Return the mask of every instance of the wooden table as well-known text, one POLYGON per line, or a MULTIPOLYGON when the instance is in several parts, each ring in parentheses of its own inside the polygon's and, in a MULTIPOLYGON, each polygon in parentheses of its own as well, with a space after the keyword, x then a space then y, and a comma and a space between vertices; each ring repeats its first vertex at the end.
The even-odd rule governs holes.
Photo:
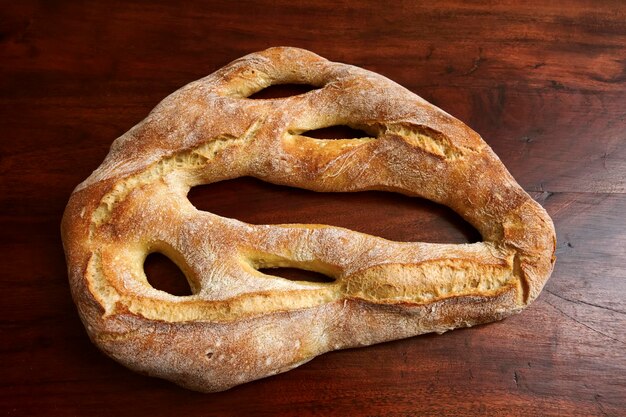
MULTIPOLYGON (((0 216, 2 266, 0 414, 5 415, 267 415, 410 416, 415 415, 626 416, 626 7, 622 1, 559 1, 471 3, 355 2, 322 1, 310 5, 284 0, 260 2, 217 2, 115 1, 69 2, 45 1, 3 2, 0 14, 0 216), (187 391, 167 382, 135 374, 104 356, 89 342, 70 296, 59 230, 60 218, 72 189, 102 162, 112 141, 139 121, 167 94, 245 54, 279 44, 306 48, 333 60, 354 64, 383 74, 459 118, 481 134, 519 182, 553 217, 558 234, 557 265, 540 298, 521 314, 493 324, 326 354, 290 372, 211 395, 187 391)), ((424 201, 387 193, 320 194, 270 185, 251 179, 238 179, 193 190, 191 197, 200 208, 253 223, 316 222, 342 226, 400 241, 467 242, 481 239, 475 230, 449 209, 424 201)), ((155 273, 168 269, 154 260, 155 273)))

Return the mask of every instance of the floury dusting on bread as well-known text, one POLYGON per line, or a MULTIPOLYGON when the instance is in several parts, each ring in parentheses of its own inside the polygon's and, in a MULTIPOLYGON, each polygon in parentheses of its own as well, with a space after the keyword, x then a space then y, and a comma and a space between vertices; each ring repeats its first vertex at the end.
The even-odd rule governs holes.
POLYGON ((73 297, 91 340, 108 355, 132 369, 204 392, 225 390, 236 385, 292 369, 325 352, 499 320, 524 308, 537 297, 554 267, 555 232, 550 217, 520 187, 481 137, 461 122, 392 81, 358 67, 331 62, 308 51, 294 48, 274 48, 240 58, 209 76, 185 86, 163 100, 144 120, 115 141, 105 161, 71 196, 61 225, 73 297), (395 242, 337 227, 322 225, 252 225, 197 210, 186 197, 192 186, 249 175, 269 182, 323 192, 382 190, 426 198, 452 208, 480 232, 484 241, 465 245, 395 242), (184 271, 194 294, 177 297, 151 287, 142 268, 146 256, 156 251, 167 255, 184 271), (272 84, 307 83, 318 88, 306 93, 279 99, 251 100, 246 97, 272 84), (293 281, 262 273, 259 269, 288 266, 320 272, 335 279, 331 282, 293 281), (367 132, 369 137, 340 140, 307 138, 306 131, 335 125, 347 125, 367 132))

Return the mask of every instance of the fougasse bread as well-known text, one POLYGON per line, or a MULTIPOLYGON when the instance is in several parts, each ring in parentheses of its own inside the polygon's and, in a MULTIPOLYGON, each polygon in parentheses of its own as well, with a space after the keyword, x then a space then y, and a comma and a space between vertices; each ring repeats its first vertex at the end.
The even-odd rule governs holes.
POLYGON ((90 338, 104 353, 131 369, 169 380, 193 390, 213 392, 289 370, 325 352, 495 321, 520 311, 537 297, 551 273, 555 259, 555 231, 550 217, 517 183, 479 135, 458 120, 385 77, 354 66, 332 62, 304 49, 277 47, 242 57, 211 75, 187 85, 165 98, 146 118, 115 141, 102 165, 72 193, 61 224, 72 294, 90 338), (396 242, 333 226, 313 224, 253 225, 195 209, 186 196, 192 186, 244 176, 255 177, 268 182, 322 192, 388 191, 424 198, 452 208, 480 232, 484 241, 470 244, 445 244, 396 242), (151 287, 142 268, 146 257, 155 251, 164 254, 181 267, 194 294, 178 297, 151 287), (271 85, 287 83, 309 84, 316 88, 303 94, 276 99, 249 99, 250 95, 271 85), (291 267, 319 272, 333 278, 332 282, 311 282, 285 279, 258 271, 274 267, 291 267), (342 124, 367 132, 369 137, 331 140, 306 137, 306 131, 342 124))

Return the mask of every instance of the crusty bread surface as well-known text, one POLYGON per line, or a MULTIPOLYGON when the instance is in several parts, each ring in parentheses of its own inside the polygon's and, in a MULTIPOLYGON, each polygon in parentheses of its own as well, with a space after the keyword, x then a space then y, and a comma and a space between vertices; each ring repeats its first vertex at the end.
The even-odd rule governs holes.
POLYGON ((205 78, 186 85, 163 100, 145 119, 115 141, 102 165, 73 192, 62 220, 62 234, 73 297, 91 340, 109 356, 136 371, 164 378, 196 391, 214 392, 291 369, 325 352, 495 321, 519 311, 537 297, 554 267, 555 231, 548 214, 519 186, 487 144, 466 125, 387 78, 358 67, 332 62, 302 49, 279 47, 244 56, 205 78), (382 190, 425 198, 452 208, 481 233, 483 242, 457 245, 391 241, 329 225, 255 225, 197 210, 186 197, 192 186, 249 175, 269 182, 323 192, 382 190), (148 282, 142 264, 152 252, 164 253, 182 269, 194 294, 178 297, 153 288, 148 282), (272 84, 307 83, 317 88, 303 94, 277 99, 248 99, 250 95, 272 84), (324 273, 335 281, 321 283, 289 280, 259 272, 274 267, 292 267, 324 273), (340 140, 323 140, 306 136, 306 131, 342 124, 367 132, 368 137, 340 140))

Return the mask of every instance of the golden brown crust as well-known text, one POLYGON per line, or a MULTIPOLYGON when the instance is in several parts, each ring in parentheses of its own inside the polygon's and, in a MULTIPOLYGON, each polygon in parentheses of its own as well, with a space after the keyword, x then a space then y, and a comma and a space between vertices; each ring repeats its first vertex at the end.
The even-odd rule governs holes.
POLYGON ((538 296, 554 265, 555 232, 550 217, 521 189, 483 139, 461 122, 384 77, 356 67, 330 62, 308 51, 292 48, 274 48, 238 59, 210 76, 185 86, 162 101, 146 119, 115 141, 104 163, 73 192, 63 219, 62 230, 73 297, 90 337, 104 352, 132 369, 168 379, 194 390, 215 391, 291 369, 327 351, 489 322, 517 312, 538 296), (319 225, 251 225, 196 210, 185 197, 192 186, 247 175, 271 182, 320 191, 388 190, 423 197, 451 207, 480 231, 485 241, 466 245, 399 243, 335 227, 319 225), (151 288, 142 269, 145 256, 157 250, 172 258, 185 273, 195 294, 180 298, 151 288), (258 268, 290 266, 319 271, 335 278, 333 283, 296 282, 262 274, 258 268), (245 97, 274 83, 306 83, 320 87, 307 93, 282 99, 250 100, 245 97), (305 137, 304 131, 345 123, 370 133, 368 138, 328 141, 305 137))

